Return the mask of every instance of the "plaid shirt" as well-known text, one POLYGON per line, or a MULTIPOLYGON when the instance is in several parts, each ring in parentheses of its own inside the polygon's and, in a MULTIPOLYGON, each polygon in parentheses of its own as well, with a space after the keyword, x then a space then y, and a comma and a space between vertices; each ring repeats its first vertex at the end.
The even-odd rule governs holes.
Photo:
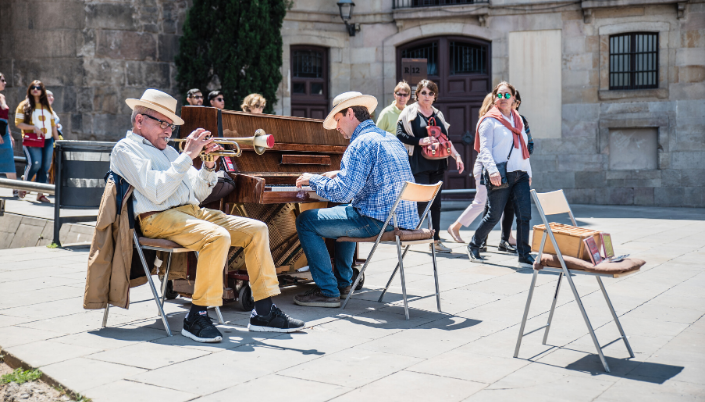
MULTIPOLYGON (((379 129, 371 119, 360 123, 352 135, 349 145, 342 158, 340 172, 334 180, 317 174, 310 178, 310 186, 320 196, 337 203, 351 203, 361 214, 384 222, 406 181, 414 182, 406 149, 396 136, 379 129)), ((419 222, 416 202, 402 201, 396 211, 399 227, 407 229, 415 229, 419 222)))

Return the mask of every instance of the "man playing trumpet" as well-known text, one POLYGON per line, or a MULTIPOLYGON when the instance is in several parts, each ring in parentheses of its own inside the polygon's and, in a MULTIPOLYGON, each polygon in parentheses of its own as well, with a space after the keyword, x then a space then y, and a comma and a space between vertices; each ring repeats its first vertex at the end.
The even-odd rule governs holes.
POLYGON ((229 215, 217 210, 200 208, 199 204, 210 194, 217 181, 215 161, 205 162, 200 170, 194 169, 192 160, 203 151, 209 153, 222 149, 210 136, 210 132, 200 128, 190 133, 181 154, 167 144, 175 127, 184 123, 175 113, 177 101, 167 93, 148 88, 140 99, 127 99, 126 103, 132 110, 132 129, 114 148, 111 155, 111 170, 122 177, 134 187, 134 212, 146 237, 170 240, 198 253, 197 275, 191 308, 184 320, 182 335, 199 342, 220 342, 223 336, 208 317, 207 306, 222 306, 223 274, 229 247, 243 247, 255 305, 248 328, 252 331, 291 332, 301 329, 305 324, 286 315, 272 303, 272 296, 280 294, 276 272, 269 248, 268 227, 261 221, 229 215))

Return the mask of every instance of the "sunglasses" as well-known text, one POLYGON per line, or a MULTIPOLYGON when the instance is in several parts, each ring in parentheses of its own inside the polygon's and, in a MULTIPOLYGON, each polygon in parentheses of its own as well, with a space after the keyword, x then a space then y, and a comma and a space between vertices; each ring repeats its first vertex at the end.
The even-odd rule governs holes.
POLYGON ((3 78, 0 78, 1 83, 2 82, 6 82, 7 81, 3 78))
POLYGON ((41 86, 33 86, 29 88, 32 90, 40 90, 42 89, 41 86))
POLYGON ((400 93, 398 92, 394 94, 399 97, 407 97, 410 95, 406 93, 400 93))
POLYGON ((191 96, 191 98, 198 99, 203 99, 203 96, 201 95, 197 95, 195 96, 191 96))
POLYGON ((419 95, 428 96, 434 96, 435 94, 434 92, 428 91, 430 92, 423 91, 419 93, 421 94, 419 95))
POLYGON ((504 99, 509 99, 511 98, 511 94, 509 93, 501 94, 503 93, 498 93, 497 95, 498 99, 502 99, 504 95, 504 99))
POLYGON ((215 98, 214 100, 219 102, 223 102, 224 100, 224 98, 215 98))
POLYGON ((176 126, 177 125, 173 124, 163 121, 147 114, 141 114, 141 115, 156 121, 160 123, 159 125, 161 129, 171 128, 172 131, 175 130, 176 126))

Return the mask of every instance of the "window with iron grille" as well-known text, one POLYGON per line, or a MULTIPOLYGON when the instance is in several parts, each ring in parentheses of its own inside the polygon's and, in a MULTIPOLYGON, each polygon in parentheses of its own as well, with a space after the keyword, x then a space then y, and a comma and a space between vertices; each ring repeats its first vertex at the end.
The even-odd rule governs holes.
POLYGON ((609 84, 611 90, 658 88, 658 33, 629 33, 610 36, 609 41, 609 84))
POLYGON ((312 50, 297 50, 293 52, 292 75, 296 78, 321 78, 323 75, 323 52, 312 50))
POLYGON ((435 41, 411 48, 405 49, 402 52, 402 58, 427 58, 427 76, 438 76, 438 43, 435 41))
POLYGON ((483 74, 487 72, 486 61, 486 46, 482 46, 473 44, 451 41, 450 44, 450 75, 461 74, 472 74, 479 73, 483 74))

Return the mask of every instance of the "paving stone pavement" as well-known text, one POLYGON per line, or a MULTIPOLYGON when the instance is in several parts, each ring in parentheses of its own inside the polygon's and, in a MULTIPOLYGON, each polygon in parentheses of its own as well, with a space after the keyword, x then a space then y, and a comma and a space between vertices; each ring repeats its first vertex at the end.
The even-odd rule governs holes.
MULTIPOLYGON (((0 250, 0 347, 94 401, 229 401, 236 400, 339 401, 357 400, 536 401, 690 401, 705 400, 705 270, 705 209, 693 209, 573 205, 579 225, 611 232, 616 250, 648 261, 639 273, 604 281, 636 356, 630 359, 621 341, 604 348, 612 373, 604 372, 571 293, 563 288, 547 344, 543 346, 541 330, 525 338, 518 358, 512 358, 532 271, 515 267, 516 257, 490 250, 484 264, 470 264, 462 244, 447 242, 454 253, 438 257, 443 313, 435 311, 434 286, 428 248, 412 248, 405 261, 411 320, 405 321, 398 279, 381 305, 376 300, 395 264, 396 248, 382 245, 369 266, 364 290, 354 296, 346 310, 298 307, 291 300, 302 288, 286 288, 275 301, 285 312, 308 321, 305 332, 290 334, 249 333, 246 328, 248 314, 230 304, 221 308, 227 324, 219 326, 226 339, 220 344, 197 344, 179 335, 189 301, 180 298, 165 304, 174 337, 166 337, 146 285, 132 290, 130 310, 111 309, 107 328, 100 329, 102 312, 81 309, 88 252, 87 248, 49 249, 42 247, 0 250)), ((594 278, 579 276, 574 278, 600 342, 605 345, 619 336, 594 278)), ((545 324, 557 275, 539 275, 527 330, 545 324)), ((460 213, 443 212, 443 228, 460 213)), ((498 231, 490 236, 490 244, 498 244, 498 231)), ((468 240, 473 231, 465 230, 461 235, 468 240)))

